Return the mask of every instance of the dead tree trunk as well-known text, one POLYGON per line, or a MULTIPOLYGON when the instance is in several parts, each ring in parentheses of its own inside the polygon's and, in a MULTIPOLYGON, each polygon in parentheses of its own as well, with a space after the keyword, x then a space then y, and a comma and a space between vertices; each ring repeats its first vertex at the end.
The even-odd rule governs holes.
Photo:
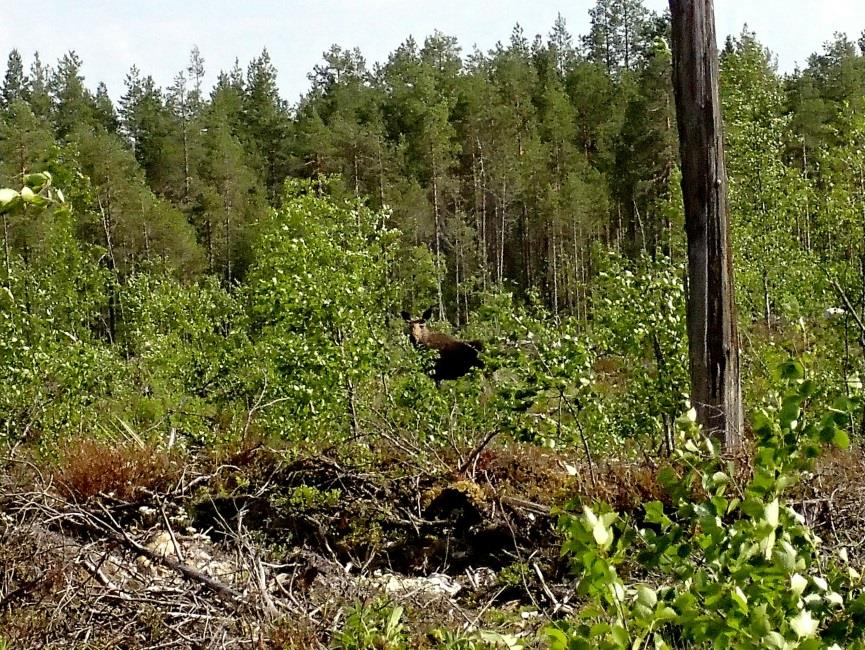
POLYGON ((742 441, 742 413, 738 343, 734 296, 732 261, 726 202, 726 178, 718 86, 719 67, 715 34, 713 0, 670 0, 672 23, 673 78, 677 113, 688 251, 688 297, 687 320, 692 391, 691 398, 699 423, 730 452, 740 448, 742 441))

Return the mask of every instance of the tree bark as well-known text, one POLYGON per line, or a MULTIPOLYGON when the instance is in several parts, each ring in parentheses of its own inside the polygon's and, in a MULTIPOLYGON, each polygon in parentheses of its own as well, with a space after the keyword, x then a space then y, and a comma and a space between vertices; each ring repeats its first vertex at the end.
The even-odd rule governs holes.
POLYGON ((4 286, 9 286, 11 278, 11 262, 9 240, 9 232, 8 215, 4 213, 3 218, 4 242, 4 261, 5 271, 4 286))
POLYGON ((741 448, 743 423, 732 261, 726 201, 726 178, 718 85, 718 58, 715 33, 713 0, 670 0, 672 24, 673 81, 675 93, 682 171, 682 185, 688 246, 688 298, 687 321, 692 392, 691 401, 697 412, 697 421, 730 452, 741 448))
POLYGON ((435 260, 437 291, 438 307, 439 311, 438 316, 440 320, 445 320, 445 309, 444 305, 442 284, 443 280, 443 271, 441 267, 441 220, 439 199, 438 180, 435 154, 433 151, 432 164, 433 175, 432 178, 433 200, 434 214, 435 260))

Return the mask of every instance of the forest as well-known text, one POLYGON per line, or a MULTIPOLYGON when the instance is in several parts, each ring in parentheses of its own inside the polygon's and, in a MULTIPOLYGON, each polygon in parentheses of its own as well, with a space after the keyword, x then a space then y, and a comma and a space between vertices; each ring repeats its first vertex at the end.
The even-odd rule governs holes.
POLYGON ((837 34, 791 73, 780 73, 774 56, 748 28, 718 44, 746 444, 735 458, 697 427, 689 395, 685 225, 668 16, 649 11, 640 0, 595 0, 586 35, 572 35, 561 15, 546 35, 530 36, 518 26, 490 51, 464 50, 455 38, 437 31, 420 42, 409 37, 382 62, 370 65, 361 51, 333 45, 308 75, 308 90, 295 105, 281 97, 269 51, 205 84, 206 54, 193 47, 186 67, 161 89, 143 66, 132 66, 116 103, 73 50, 54 63, 12 49, 0 87, 0 189, 3 249, 0 279, 0 648, 204 648, 476 649, 489 648, 864 648, 865 456, 865 36, 837 34), (429 329, 481 343, 481 367, 440 385, 429 376, 435 353, 411 345, 401 311, 415 318, 430 309, 429 329))

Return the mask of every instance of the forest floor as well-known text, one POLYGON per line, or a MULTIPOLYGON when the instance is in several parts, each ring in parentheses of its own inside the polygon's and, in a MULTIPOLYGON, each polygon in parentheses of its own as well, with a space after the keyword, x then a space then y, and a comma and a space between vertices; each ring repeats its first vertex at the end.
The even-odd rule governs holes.
MULTIPOLYGON (((619 511, 639 516, 643 501, 666 498, 656 479, 660 464, 649 461, 593 463, 525 444, 491 444, 463 452, 441 448, 430 454, 399 445, 352 444, 332 449, 285 450, 262 444, 250 444, 214 453, 166 453, 135 443, 108 444, 77 442, 49 462, 19 448, 3 459, 0 493, 0 635, 15 648, 312 648, 387 647, 387 635, 401 631, 410 648, 447 647, 447 639, 481 628, 517 637, 526 648, 541 647, 539 631, 545 626, 580 609, 575 584, 560 553, 561 538, 556 529, 557 510, 576 500, 605 501, 619 511), (367 646, 341 640, 365 635, 367 646)), ((812 477, 797 487, 793 503, 829 546, 845 546, 854 565, 865 562, 865 458, 859 450, 825 456, 812 477)))

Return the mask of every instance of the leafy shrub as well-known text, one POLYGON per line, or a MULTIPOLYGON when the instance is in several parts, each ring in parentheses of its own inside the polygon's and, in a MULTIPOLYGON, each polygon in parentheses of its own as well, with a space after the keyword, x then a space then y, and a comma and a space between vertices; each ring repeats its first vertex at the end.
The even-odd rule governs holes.
POLYGON ((384 600, 378 600, 368 605, 358 604, 350 610, 340 630, 334 635, 329 647, 335 650, 408 650, 418 648, 437 648, 447 650, 521 650, 524 646, 516 637, 492 631, 482 630, 464 633, 440 629, 431 630, 423 639, 419 630, 411 628, 404 608, 384 600))
POLYGON ((334 650, 366 650, 374 648, 385 650, 401 650, 409 648, 408 632, 402 619, 404 611, 403 607, 393 605, 385 601, 367 606, 356 605, 348 614, 341 630, 335 634, 330 646, 334 650))
POLYGON ((243 376, 249 351, 245 313, 237 297, 219 285, 215 278, 207 278, 186 286, 166 273, 150 272, 132 275, 121 289, 119 296, 124 309, 125 321, 119 335, 119 343, 125 351, 132 385, 128 394, 114 400, 118 414, 140 429, 156 428, 166 433, 173 428, 183 436, 199 443, 211 442, 221 435, 235 433, 239 428, 245 403, 236 403, 243 394, 243 376))
POLYGON ((386 214, 370 210, 358 201, 340 203, 318 192, 313 184, 290 181, 286 186, 286 203, 261 225, 261 235, 252 248, 255 259, 249 271, 246 293, 255 367, 262 375, 249 378, 273 407, 261 417, 271 427, 279 429, 286 438, 335 438, 348 435, 357 422, 358 393, 363 382, 375 377, 388 363, 383 353, 385 316, 396 311, 395 289, 389 280, 389 270, 397 234, 385 227, 386 214))
POLYGON ((601 506, 598 511, 584 504, 582 516, 563 515, 560 523, 567 538, 563 547, 580 579, 579 591, 590 599, 576 621, 548 629, 552 649, 641 647, 650 642, 657 648, 710 644, 717 648, 821 648, 833 643, 863 648, 865 601, 858 572, 821 552, 819 542, 798 513, 784 501, 784 491, 809 468, 825 443, 845 447, 849 440, 841 427, 847 424, 853 405, 843 401, 820 418, 809 415, 805 408, 816 387, 796 361, 782 367, 780 376, 790 387, 754 418, 755 450, 752 479, 738 486, 734 462, 723 458, 708 438, 701 437, 689 418, 679 420, 679 450, 675 453, 682 472, 667 470, 663 479, 674 506, 668 512, 658 500, 645 505, 643 521, 637 524, 601 506), (620 571, 636 562, 653 577, 653 584, 626 585, 620 571))

